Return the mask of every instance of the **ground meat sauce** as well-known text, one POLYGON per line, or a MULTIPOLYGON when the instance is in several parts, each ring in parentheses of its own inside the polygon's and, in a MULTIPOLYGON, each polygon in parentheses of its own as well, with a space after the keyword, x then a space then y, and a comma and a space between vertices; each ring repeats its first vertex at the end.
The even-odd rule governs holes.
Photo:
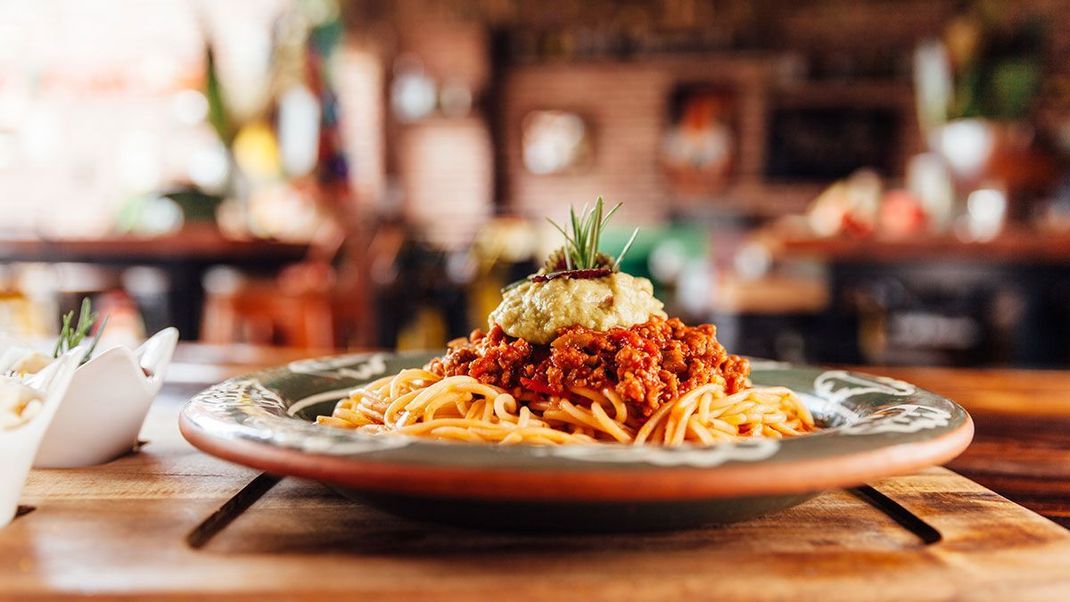
POLYGON ((549 345, 534 345, 525 340, 508 336, 497 325, 488 333, 474 331, 470 337, 452 342, 446 355, 431 362, 427 369, 442 376, 468 375, 482 382, 508 389, 520 387, 547 394, 566 395, 570 387, 586 387, 598 390, 609 387, 644 415, 650 415, 658 406, 679 396, 694 388, 724 378, 726 393, 731 394, 745 387, 750 368, 747 359, 728 354, 715 338, 715 327, 709 323, 689 328, 678 319, 653 317, 649 321, 627 328, 613 328, 603 333, 580 326, 565 327, 549 345))

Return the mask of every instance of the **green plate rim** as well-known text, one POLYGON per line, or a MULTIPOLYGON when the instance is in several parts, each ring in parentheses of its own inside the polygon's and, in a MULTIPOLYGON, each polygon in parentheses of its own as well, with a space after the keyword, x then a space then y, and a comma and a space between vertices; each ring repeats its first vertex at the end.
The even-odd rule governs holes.
POLYGON ((973 427, 968 412, 951 400, 897 379, 854 372, 753 360, 752 380, 758 385, 785 385, 800 393, 819 419, 830 423, 830 427, 815 434, 785 440, 757 439, 708 447, 687 445, 676 448, 606 444, 547 447, 526 445, 502 446, 435 441, 405 437, 383 437, 317 425, 288 413, 295 403, 330 405, 332 395, 404 367, 421 366, 434 352, 404 353, 383 352, 339 355, 298 361, 224 381, 195 395, 181 411, 183 432, 196 443, 212 439, 215 444, 250 443, 309 455, 341 458, 357 462, 428 467, 538 471, 627 471, 657 469, 700 469, 706 471, 739 465, 769 465, 833 459, 934 441, 973 427))

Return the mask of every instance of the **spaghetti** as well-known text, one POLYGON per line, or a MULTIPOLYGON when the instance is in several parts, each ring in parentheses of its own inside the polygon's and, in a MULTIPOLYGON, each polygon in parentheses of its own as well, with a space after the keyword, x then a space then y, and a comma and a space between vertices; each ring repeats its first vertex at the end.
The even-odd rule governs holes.
POLYGON ((699 386, 660 406, 650 417, 629 410, 629 405, 610 387, 597 390, 577 386, 567 396, 545 395, 517 388, 511 391, 483 383, 469 376, 441 376, 423 369, 408 369, 366 384, 338 403, 332 415, 317 418, 320 424, 379 434, 392 434, 481 443, 554 445, 558 444, 608 442, 627 444, 678 445, 688 443, 708 445, 749 437, 789 437, 815 430, 814 420, 805 405, 791 390, 781 387, 753 387, 728 395, 720 381, 699 386))

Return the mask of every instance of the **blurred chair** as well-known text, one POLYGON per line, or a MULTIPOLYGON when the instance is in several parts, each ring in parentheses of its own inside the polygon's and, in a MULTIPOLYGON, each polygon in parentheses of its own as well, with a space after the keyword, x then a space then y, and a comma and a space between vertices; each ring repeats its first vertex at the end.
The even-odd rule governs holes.
POLYGON ((359 258, 346 258, 337 270, 332 263, 346 241, 346 233, 333 227, 314 241, 305 260, 285 268, 274 278, 251 277, 230 268, 221 267, 213 270, 205 278, 205 297, 201 339, 205 342, 217 344, 242 343, 325 350, 363 343, 359 336, 350 335, 357 329, 352 323, 366 323, 363 298, 349 292, 361 288, 361 271, 350 264, 359 264, 359 258))
POLYGON ((334 330, 334 318, 329 295, 319 291, 293 293, 282 291, 272 282, 246 281, 230 292, 209 291, 206 297, 202 333, 204 342, 219 344, 240 342, 258 345, 276 345, 313 349, 331 349, 335 347, 334 330))

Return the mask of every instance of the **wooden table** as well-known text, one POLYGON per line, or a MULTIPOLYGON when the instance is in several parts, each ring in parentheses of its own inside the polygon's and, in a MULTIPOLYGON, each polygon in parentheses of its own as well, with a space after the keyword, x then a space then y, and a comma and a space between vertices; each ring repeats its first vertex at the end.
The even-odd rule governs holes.
POLYGON ((735 525, 664 534, 521 536, 474 532, 407 522, 346 501, 319 484, 286 478, 200 550, 186 545, 185 536, 257 475, 196 451, 179 437, 175 421, 182 402, 204 385, 225 377, 298 357, 296 352, 185 346, 147 422, 143 450, 98 468, 33 472, 22 501, 33 508, 0 533, 0 599, 94 593, 137 597, 236 597, 252 600, 271 598, 510 600, 556 599, 755 599, 1070 600, 1070 532, 1053 522, 1070 525, 1070 373, 930 369, 869 369, 902 378, 952 397, 969 408, 977 422, 977 441, 950 467, 978 483, 941 468, 872 484, 941 532, 944 540, 929 546, 881 512, 845 491, 830 492, 794 509, 735 525), (1005 500, 998 493, 1037 511, 1037 515, 1005 500))
POLYGON ((824 344, 815 356, 820 362, 861 363, 873 361, 874 354, 894 352, 900 356, 883 355, 888 362, 923 363, 926 357, 943 356, 945 363, 984 365, 993 361, 1032 369, 1070 366, 1070 346, 1063 343, 1070 334, 1070 316, 1065 299, 1070 298, 1070 233, 1045 233, 1023 228, 1012 228, 990 241, 963 241, 951 235, 910 237, 902 239, 863 238, 801 238, 769 232, 768 237, 777 261, 814 260, 827 264, 828 296, 831 302, 817 329, 824 344), (959 336, 953 343, 920 343, 915 336, 881 351, 866 350, 859 344, 862 322, 885 329, 878 337, 891 337, 892 325, 920 316, 965 318, 974 325, 974 335, 959 336), (913 354, 903 360, 904 351, 913 354))
POLYGON ((980 258, 987 262, 1018 264, 1025 262, 1040 264, 1048 263, 1062 265, 1070 264, 1070 233, 1045 233, 1023 228, 1009 228, 1004 232, 991 240, 975 241, 963 240, 953 235, 926 235, 894 239, 874 237, 866 238, 836 237, 825 238, 805 237, 789 237, 780 239, 776 254, 780 259, 810 257, 833 261, 865 261, 869 263, 898 263, 906 261, 957 260, 976 260, 980 258))
POLYGON ((265 240, 237 240, 226 237, 213 226, 190 226, 176 233, 157 237, 119 236, 91 239, 0 238, 0 263, 29 262, 60 263, 72 262, 114 267, 149 266, 160 268, 167 273, 170 283, 168 294, 169 323, 178 327, 184 339, 198 340, 204 298, 203 277, 212 266, 227 265, 253 272, 274 275, 284 265, 301 259, 308 253, 308 245, 265 240))

